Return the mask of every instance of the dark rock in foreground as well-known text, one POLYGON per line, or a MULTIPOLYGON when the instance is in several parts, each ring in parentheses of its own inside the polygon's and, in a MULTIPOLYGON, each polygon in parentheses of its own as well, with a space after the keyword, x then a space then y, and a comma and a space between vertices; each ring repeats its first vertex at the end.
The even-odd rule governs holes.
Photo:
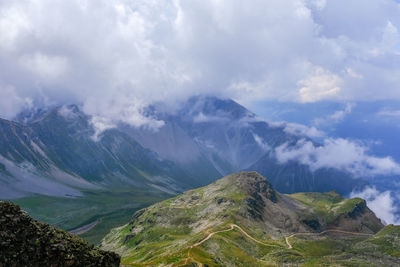
POLYGON ((20 207, 11 203, 0 201, 0 267, 25 266, 108 266, 119 266, 120 261, 120 257, 117 253, 103 251, 97 248, 78 237, 64 231, 56 229, 50 225, 38 222, 30 218, 28 214, 20 209, 20 207))

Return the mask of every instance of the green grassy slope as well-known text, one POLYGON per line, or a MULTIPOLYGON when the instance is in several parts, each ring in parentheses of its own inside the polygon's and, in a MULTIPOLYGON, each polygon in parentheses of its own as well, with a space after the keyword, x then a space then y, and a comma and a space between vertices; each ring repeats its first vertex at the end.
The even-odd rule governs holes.
POLYGON ((396 253, 399 229, 395 227, 387 227, 378 232, 383 226, 367 207, 362 199, 344 199, 334 192, 322 194, 306 193, 291 195, 282 195, 273 190, 269 183, 256 173, 241 173, 223 178, 208 186, 186 192, 182 195, 164 201, 136 212, 131 221, 124 226, 114 229, 103 239, 102 247, 122 254, 122 264, 129 266, 184 266, 205 264, 209 266, 277 266, 285 264, 293 264, 301 266, 379 266, 384 262, 388 267, 400 263, 400 258, 396 253), (319 226, 317 231, 305 218, 307 214, 318 222, 319 226), (379 246, 375 253, 376 257, 372 257, 370 251, 371 246, 379 246))
POLYGON ((105 235, 113 228, 123 224, 128 220, 135 211, 171 196, 156 190, 152 191, 128 187, 123 189, 116 189, 105 191, 84 191, 84 196, 75 198, 63 198, 38 195, 15 200, 11 201, 19 205, 38 221, 42 221, 63 229, 70 230, 95 222, 98 222, 93 228, 80 235, 85 239, 94 244, 98 244, 105 235))

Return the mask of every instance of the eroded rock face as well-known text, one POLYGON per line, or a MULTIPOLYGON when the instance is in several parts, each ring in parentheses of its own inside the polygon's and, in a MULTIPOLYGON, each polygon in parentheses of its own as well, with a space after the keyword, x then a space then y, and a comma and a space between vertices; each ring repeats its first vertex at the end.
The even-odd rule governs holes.
POLYGON ((238 187, 242 189, 248 193, 248 194, 257 199, 260 195, 271 201, 277 203, 278 201, 277 194, 268 180, 256 172, 240 172, 234 175, 236 182, 239 186, 238 187))
POLYGON ((8 202, 4 202, 0 201, 0 267, 25 266, 110 266, 119 266, 120 261, 120 257, 117 253, 103 251, 97 248, 78 237, 62 230, 56 229, 50 225, 38 222, 29 217, 27 213, 21 210, 18 206, 8 202))

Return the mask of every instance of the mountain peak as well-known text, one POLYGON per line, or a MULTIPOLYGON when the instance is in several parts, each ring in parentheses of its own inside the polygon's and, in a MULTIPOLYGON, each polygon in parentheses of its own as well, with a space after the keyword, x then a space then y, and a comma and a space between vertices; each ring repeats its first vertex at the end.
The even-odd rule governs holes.
POLYGON ((247 109, 241 105, 234 101, 230 99, 225 99, 219 98, 212 96, 205 96, 196 96, 189 99, 184 107, 181 112, 181 113, 190 115, 195 117, 201 115, 208 117, 214 118, 214 120, 218 117, 222 119, 238 120, 247 117, 254 117, 255 115, 247 109))
POLYGON ((240 191, 244 192, 253 197, 260 200, 260 197, 264 197, 270 200, 275 203, 278 201, 277 197, 277 193, 270 183, 267 178, 263 177, 262 175, 257 172, 253 171, 242 171, 244 172, 239 172, 225 177, 220 180, 222 182, 227 179, 228 183, 235 184, 240 191))
POLYGON ((294 262, 304 262, 308 256, 300 253, 297 242, 309 242, 300 240, 293 244, 289 241, 297 235, 305 235, 317 240, 334 236, 345 243, 352 238, 368 238, 380 230, 383 226, 361 199, 345 199, 334 193, 304 193, 293 195, 283 195, 274 190, 268 180, 256 172, 239 172, 225 177, 205 187, 188 191, 178 196, 141 210, 135 213, 130 223, 112 231, 103 240, 102 247, 122 254, 122 264, 133 265, 157 265, 190 266, 198 266, 199 262, 212 266, 258 266, 257 262, 266 259, 273 265, 287 259, 286 255, 295 255, 290 252, 296 246, 296 254, 294 262), (244 258, 231 259, 232 250, 236 251, 235 255, 243 255, 244 258), (278 254, 283 256, 280 260, 278 254))
POLYGON ((43 120, 52 116, 55 117, 60 116, 66 119, 71 120, 75 120, 80 117, 84 117, 86 116, 81 110, 79 106, 75 104, 65 104, 67 105, 55 106, 48 106, 40 108, 33 108, 24 110, 17 115, 13 120, 17 122, 26 125, 32 124, 43 120))

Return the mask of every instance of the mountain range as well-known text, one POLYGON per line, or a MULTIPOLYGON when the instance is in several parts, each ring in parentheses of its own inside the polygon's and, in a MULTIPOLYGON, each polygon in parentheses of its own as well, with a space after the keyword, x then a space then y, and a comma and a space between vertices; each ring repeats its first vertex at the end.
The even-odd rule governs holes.
POLYGON ((171 111, 155 106, 148 107, 145 114, 165 123, 157 130, 146 127, 135 127, 121 123, 98 134, 93 123, 93 117, 85 114, 78 105, 71 105, 26 111, 20 114, 12 121, 0 119, 0 199, 12 199, 30 212, 35 218, 72 230, 97 221, 92 232, 99 231, 96 241, 112 226, 117 224, 135 210, 189 189, 206 185, 225 175, 242 170, 256 171, 269 178, 271 182, 281 193, 338 191, 342 196, 367 183, 361 179, 355 179, 348 173, 331 168, 322 168, 313 171, 307 166, 294 161, 280 163, 275 154, 275 149, 280 146, 294 147, 299 140, 304 139, 316 143, 305 136, 288 132, 283 125, 270 124, 232 100, 203 96, 190 98, 179 110, 171 111), (67 211, 60 214, 58 210, 67 211))

